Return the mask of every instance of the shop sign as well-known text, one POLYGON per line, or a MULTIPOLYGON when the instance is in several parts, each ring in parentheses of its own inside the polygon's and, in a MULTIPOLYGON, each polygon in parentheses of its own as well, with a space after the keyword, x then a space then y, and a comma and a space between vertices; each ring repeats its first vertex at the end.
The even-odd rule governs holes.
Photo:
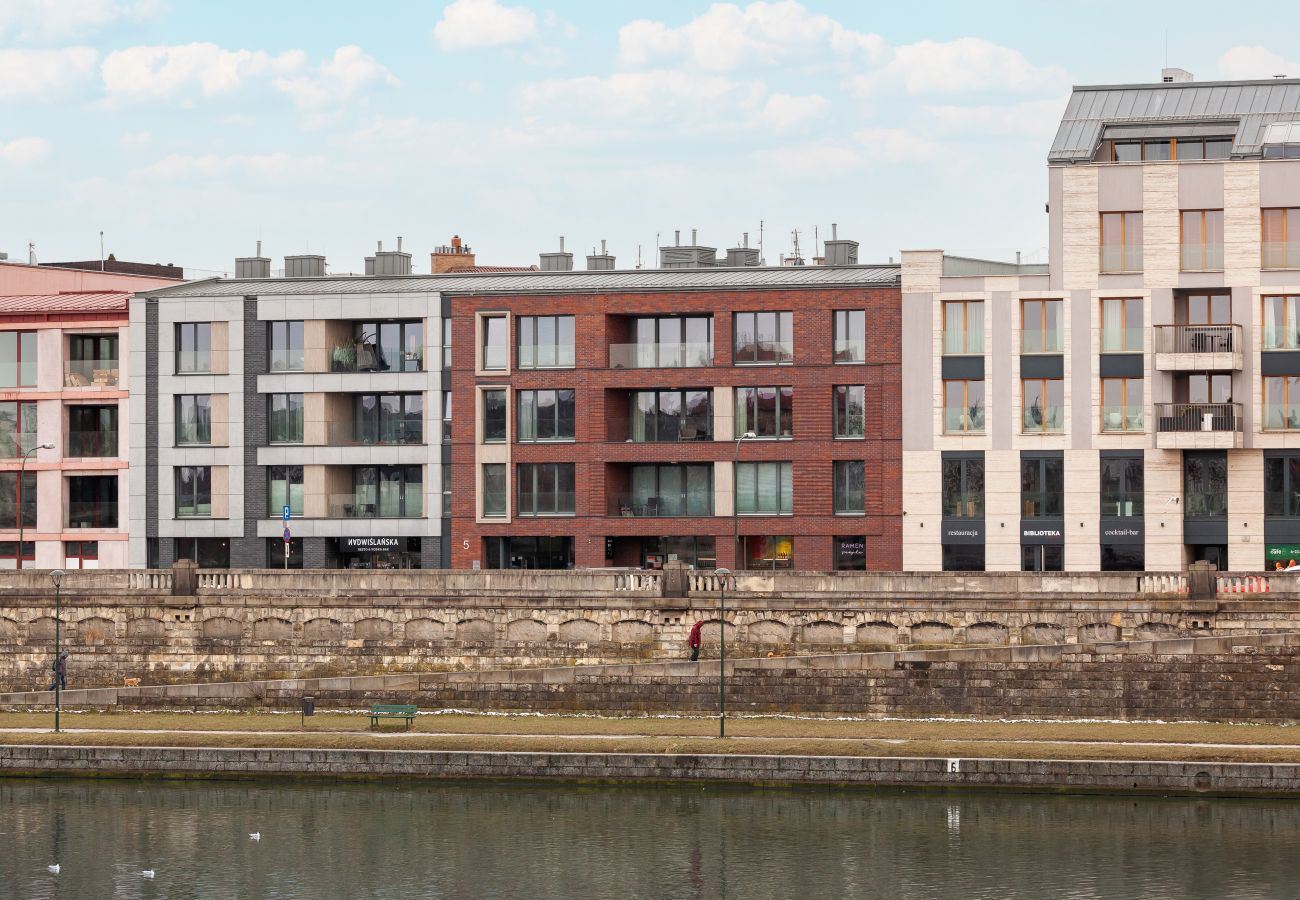
POLYGON ((1287 563, 1292 560, 1300 561, 1300 544, 1266 544, 1266 562, 1270 564, 1277 562, 1287 563))
POLYGON ((949 544, 980 544, 984 542, 984 522, 980 520, 957 520, 945 520, 942 524, 942 543, 949 544))
POLYGON ((402 549, 403 539, 398 537, 341 537, 340 542, 340 549, 345 552, 380 552, 393 551, 402 549))
POLYGON ((1055 545, 1064 543, 1064 526, 1061 520, 1053 519, 1049 520, 1021 520, 1021 544, 1026 545, 1055 545))
POLYGON ((1124 518, 1105 518, 1101 520, 1100 544, 1139 544, 1145 542, 1144 520, 1134 517, 1124 518))

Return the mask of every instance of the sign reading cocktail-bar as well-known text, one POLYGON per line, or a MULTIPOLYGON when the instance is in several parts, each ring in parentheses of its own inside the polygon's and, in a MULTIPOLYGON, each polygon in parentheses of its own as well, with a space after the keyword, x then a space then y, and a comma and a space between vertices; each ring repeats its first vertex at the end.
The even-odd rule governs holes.
POLYGON ((402 544, 402 539, 398 537, 341 537, 340 542, 340 550, 347 552, 379 552, 403 549, 402 544))

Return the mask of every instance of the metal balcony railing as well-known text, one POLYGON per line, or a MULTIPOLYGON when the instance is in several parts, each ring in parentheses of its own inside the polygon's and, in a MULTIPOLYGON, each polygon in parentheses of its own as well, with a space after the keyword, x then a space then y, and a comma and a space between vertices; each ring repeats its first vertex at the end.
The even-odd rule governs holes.
POLYGON ((1242 403, 1155 403, 1156 431, 1168 433, 1213 432, 1241 432, 1243 428, 1242 403))
POLYGON ((1155 325, 1154 348, 1155 353, 1182 353, 1187 354, 1240 352, 1242 347, 1241 325, 1227 324, 1223 325, 1155 325))

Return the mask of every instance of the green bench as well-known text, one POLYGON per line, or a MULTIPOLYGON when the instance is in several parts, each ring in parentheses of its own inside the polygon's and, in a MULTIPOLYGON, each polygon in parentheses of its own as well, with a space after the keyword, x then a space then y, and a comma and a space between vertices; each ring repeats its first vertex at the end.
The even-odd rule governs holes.
POLYGON ((370 730, 379 730, 380 719, 405 719, 406 727, 408 731, 419 708, 414 705, 380 704, 373 704, 370 710, 370 730))

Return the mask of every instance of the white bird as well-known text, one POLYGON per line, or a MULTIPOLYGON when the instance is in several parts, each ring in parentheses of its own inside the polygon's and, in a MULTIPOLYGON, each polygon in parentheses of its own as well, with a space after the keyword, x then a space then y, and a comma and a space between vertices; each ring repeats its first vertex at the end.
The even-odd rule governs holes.
POLYGON ((155 870, 150 869, 140 871, 141 876, 147 879, 153 879, 155 875, 155 870))
POLYGON ((54 874, 59 874, 61 868, 60 864, 54 864, 47 867, 49 871, 54 874))
POLYGON ((249 838, 254 841, 260 841, 261 837, 260 832, 255 832, 253 833, 249 833, 249 838))

